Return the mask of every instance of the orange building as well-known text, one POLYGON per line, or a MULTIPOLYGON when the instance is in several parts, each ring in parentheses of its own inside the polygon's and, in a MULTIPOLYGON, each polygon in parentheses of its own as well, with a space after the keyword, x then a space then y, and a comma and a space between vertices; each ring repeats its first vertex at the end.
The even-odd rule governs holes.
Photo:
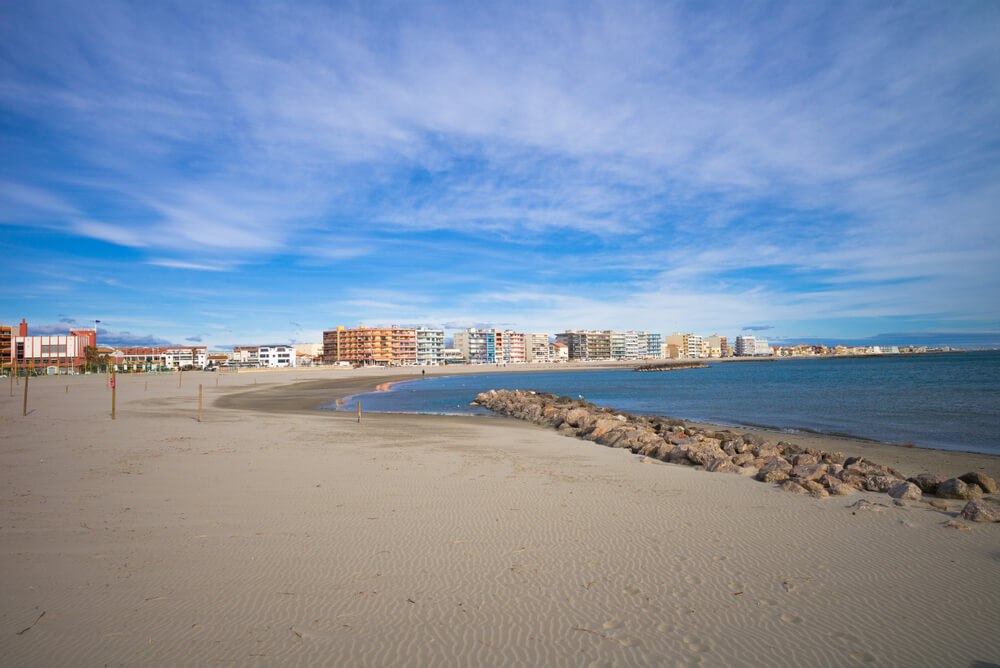
POLYGON ((387 328, 372 328, 361 326, 355 329, 347 329, 339 325, 335 330, 325 331, 323 337, 323 363, 328 364, 346 362, 368 366, 392 366, 416 364, 417 358, 416 329, 393 326, 387 328))
POLYGON ((13 328, 9 326, 0 325, 0 373, 5 373, 12 367, 12 344, 13 328))

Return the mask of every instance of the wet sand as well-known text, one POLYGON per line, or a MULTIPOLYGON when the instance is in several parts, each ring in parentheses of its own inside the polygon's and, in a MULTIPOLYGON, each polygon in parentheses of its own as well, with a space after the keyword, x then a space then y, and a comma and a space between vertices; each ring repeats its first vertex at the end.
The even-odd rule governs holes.
MULTIPOLYGON (((402 372, 301 370, 228 376, 200 373, 150 378, 119 377, 117 420, 110 421, 110 396, 101 377, 32 380, 28 417, 21 417, 21 398, 0 393, 1 506, 0 651, 9 665, 165 664, 170 665, 626 665, 877 665, 978 666, 1000 662, 1000 524, 947 528, 961 502, 942 512, 915 502, 870 513, 846 508, 860 497, 886 502, 884 494, 810 500, 749 479, 663 464, 509 419, 378 414, 318 411, 314 407, 404 376, 402 372), (205 390, 203 421, 197 422, 197 384, 205 390)), ((930 471, 976 463, 995 471, 991 458, 897 448, 902 456, 924 457, 930 471)))

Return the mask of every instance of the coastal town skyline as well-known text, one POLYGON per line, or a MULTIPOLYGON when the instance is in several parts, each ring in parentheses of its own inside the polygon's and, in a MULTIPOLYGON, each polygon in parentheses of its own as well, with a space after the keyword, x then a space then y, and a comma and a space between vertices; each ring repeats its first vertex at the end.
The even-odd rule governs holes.
POLYGON ((1000 345, 1000 225, 996 225, 1000 96, 997 4, 919 2, 887 7, 839 3, 724 5, 637 3, 469 7, 445 2, 399 7, 298 2, 293 9, 254 3, 237 13, 224 5, 22 2, 0 9, 0 139, 0 216, 6 273, 2 310, 51 331, 101 320, 106 340, 122 345, 203 343, 217 348, 249 341, 316 341, 329 323, 424 324, 454 331, 477 325, 528 331, 607 328, 766 334, 774 342, 921 343, 970 347, 1000 345))

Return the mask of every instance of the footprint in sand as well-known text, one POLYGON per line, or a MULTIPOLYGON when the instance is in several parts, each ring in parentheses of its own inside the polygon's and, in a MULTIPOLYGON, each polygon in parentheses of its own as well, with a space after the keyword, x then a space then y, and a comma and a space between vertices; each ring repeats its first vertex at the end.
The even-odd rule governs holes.
POLYGON ((778 604, 776 600, 772 599, 759 599, 756 603, 760 606, 773 606, 778 604))
POLYGON ((863 663, 872 663, 876 660, 874 656, 866 652, 855 652, 850 655, 852 659, 858 662, 863 663))
POLYGON ((639 593, 640 589, 636 587, 627 587, 622 590, 622 591, 627 594, 634 595, 639 593))
POLYGON ((844 632, 837 632, 829 634, 832 639, 853 643, 859 642, 859 639, 856 637, 844 632))
POLYGON ((802 618, 793 615, 787 614, 782 614, 780 617, 781 620, 788 623, 793 623, 797 624, 803 622, 802 618))
POLYGON ((602 625, 603 629, 610 630, 620 628, 623 626, 623 623, 617 620, 611 620, 605 621, 602 625))
POLYGON ((619 643, 623 646, 627 647, 631 647, 638 646, 640 643, 639 639, 632 636, 624 636, 617 639, 619 643))
POLYGON ((642 608, 642 612, 649 614, 654 614, 660 611, 662 609, 657 606, 653 605, 649 605, 642 608))
POLYGON ((662 633, 666 633, 668 634, 674 632, 675 626, 672 624, 666 622, 662 622, 656 627, 658 632, 662 633))

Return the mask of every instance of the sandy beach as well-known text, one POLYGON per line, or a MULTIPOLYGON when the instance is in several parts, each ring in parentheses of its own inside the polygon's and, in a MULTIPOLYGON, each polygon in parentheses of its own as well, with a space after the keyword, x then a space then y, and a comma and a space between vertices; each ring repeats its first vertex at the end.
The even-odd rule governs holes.
MULTIPOLYGON (((421 375, 410 370, 300 370, 255 373, 118 376, 116 421, 110 419, 111 395, 102 376, 31 380, 27 416, 22 418, 22 386, 0 386, 0 451, 2 455, 2 568, 0 572, 0 649, 6 665, 544 665, 986 666, 1000 662, 1000 523, 946 527, 965 503, 953 500, 945 512, 916 501, 896 508, 884 494, 808 499, 750 479, 657 462, 511 419, 380 414, 320 411, 316 407, 393 381, 421 375), (861 497, 890 505, 877 512, 847 509, 861 497), (198 384, 204 391, 203 421, 197 422, 198 384)), ((862 455, 911 475, 925 471, 954 475, 976 470, 1000 478, 1000 457, 805 436, 779 436, 808 446, 862 455)), ((443 372, 484 372, 466 367, 443 372)))

